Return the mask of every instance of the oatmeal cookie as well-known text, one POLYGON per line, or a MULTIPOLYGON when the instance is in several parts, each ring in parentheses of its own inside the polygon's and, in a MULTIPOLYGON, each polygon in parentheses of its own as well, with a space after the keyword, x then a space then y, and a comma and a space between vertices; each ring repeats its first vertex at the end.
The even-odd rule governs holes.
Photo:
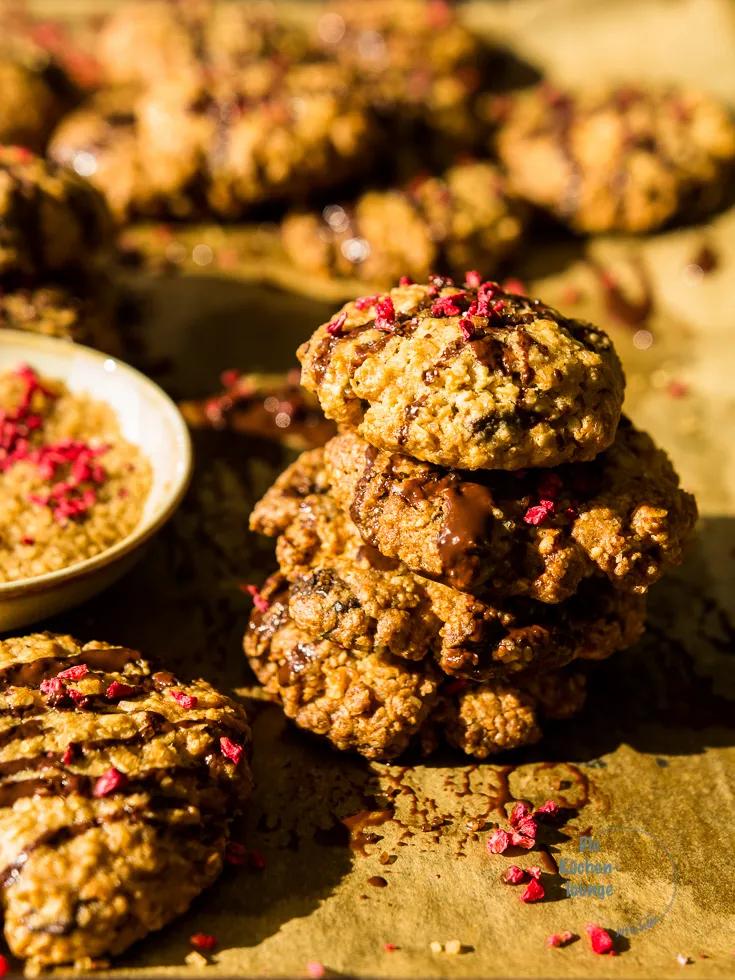
POLYGON ((474 284, 460 287, 440 277, 426 285, 403 285, 382 296, 364 297, 345 305, 330 322, 321 326, 297 351, 302 367, 302 384, 317 395, 326 415, 339 424, 355 428, 372 446, 446 466, 515 470, 591 459, 612 443, 620 414, 624 385, 623 371, 609 338, 594 325, 566 318, 540 301, 505 292, 495 283, 477 284, 478 274, 469 274, 474 284))
POLYGON ((185 3, 172 3, 165 0, 144 0, 140 2, 119 4, 103 25, 98 38, 99 58, 107 80, 115 84, 152 85, 162 80, 240 71, 258 61, 276 58, 291 64, 308 55, 313 49, 306 32, 296 25, 284 23, 271 4, 255 2, 224 3, 207 0, 185 3))
POLYGON ((270 606, 264 613, 254 610, 244 641, 246 655, 260 682, 281 701, 285 714, 301 727, 326 737, 339 749, 356 751, 368 758, 392 758, 403 752, 425 720, 436 698, 439 674, 426 664, 415 665, 385 653, 368 653, 358 656, 325 640, 317 640, 298 628, 289 618, 282 582, 274 577, 262 592, 270 606))
POLYGON ((60 286, 43 286, 33 289, 18 289, 0 293, 0 329, 18 329, 68 340, 94 347, 114 355, 120 355, 122 346, 119 335, 112 323, 114 311, 114 301, 110 302, 111 293, 101 297, 97 292, 82 296, 79 292, 60 286))
POLYGON ((460 21, 452 5, 441 0, 343 0, 328 6, 317 22, 318 40, 328 54, 353 71, 369 98, 389 123, 394 122, 396 132, 405 136, 407 128, 418 122, 430 135, 435 134, 454 147, 473 145, 478 131, 472 102, 482 86, 485 67, 483 45, 460 21))
POLYGON ((129 90, 103 89, 82 106, 66 116, 55 130, 49 143, 48 154, 52 160, 73 170, 92 184, 102 193, 114 217, 121 223, 135 213, 144 214, 154 211, 153 189, 142 165, 135 111, 136 99, 129 90))
POLYGON ((278 536, 277 555, 281 571, 290 584, 287 600, 289 614, 295 625, 310 635, 358 652, 385 652, 414 661, 434 657, 444 673, 480 680, 505 677, 522 671, 555 669, 576 658, 601 659, 634 642, 642 632, 646 606, 642 597, 616 591, 601 577, 584 582, 576 595, 557 607, 526 599, 485 601, 414 574, 397 559, 387 559, 363 541, 347 513, 324 487, 316 453, 309 453, 303 465, 298 460, 256 506, 251 516, 251 528, 278 536))
POLYGON ((287 215, 281 226, 282 242, 290 260, 299 267, 322 276, 347 277, 389 287, 404 274, 418 280, 425 280, 432 272, 439 271, 461 276, 465 269, 480 265, 493 272, 518 243, 523 227, 522 211, 506 194, 504 178, 492 164, 476 162, 461 164, 451 168, 442 176, 415 181, 404 190, 368 191, 352 205, 327 205, 320 215, 304 212, 287 215))
POLYGON ((2 705, 0 764, 0 876, 5 938, 13 954, 39 967, 63 963, 82 963, 121 951, 185 911, 191 902, 221 871, 232 819, 243 809, 251 790, 249 726, 243 709, 201 680, 185 684, 166 671, 156 673, 136 651, 98 642, 82 644, 67 636, 44 633, 0 641, 0 698, 2 705))
POLYGON ((735 123, 727 109, 710 96, 674 87, 648 91, 630 86, 580 93, 564 92, 545 83, 508 101, 497 134, 497 149, 516 192, 578 231, 592 233, 612 231, 648 232, 679 218, 699 218, 722 205, 735 162, 735 123))
POLYGON ((583 579, 601 574, 623 591, 643 593, 668 567, 679 564, 697 515, 694 498, 679 487, 679 479, 666 454, 645 434, 623 418, 613 445, 591 462, 566 465, 553 470, 530 470, 521 474, 449 471, 374 449, 354 434, 344 433, 329 442, 324 453, 329 483, 337 500, 349 512, 365 541, 385 556, 399 559, 415 572, 472 594, 518 595, 556 604, 572 595, 583 579))
POLYGON ((169 202, 169 210, 181 217, 205 206, 221 216, 234 219, 255 206, 272 202, 297 200, 316 191, 335 187, 367 168, 378 133, 370 112, 352 89, 350 75, 334 64, 301 64, 277 75, 275 81, 256 97, 244 90, 236 78, 214 87, 185 86, 175 81, 156 85, 139 100, 137 116, 142 164, 156 194, 169 202))
POLYGON ((0 147, 0 278, 17 277, 30 280, 54 273, 84 269, 96 255, 111 243, 112 224, 109 212, 101 195, 77 175, 43 159, 21 147, 0 147))
POLYGON ((222 372, 223 390, 204 400, 179 402, 179 407, 187 422, 194 429, 226 430, 275 440, 289 448, 299 451, 324 445, 337 432, 334 424, 325 419, 314 396, 304 390, 299 383, 299 370, 281 374, 222 372))
POLYGON ((244 640, 245 653, 261 684, 282 703, 285 714, 303 728, 325 737, 339 749, 355 751, 370 759, 392 759, 404 752, 418 735, 425 751, 432 751, 444 741, 478 758, 538 741, 541 736, 538 718, 576 710, 582 705, 584 686, 579 676, 553 672, 533 682, 522 674, 512 687, 501 683, 469 684, 465 681, 441 680, 431 662, 414 663, 386 654, 351 651, 312 636, 295 625, 289 615, 286 582, 281 576, 272 576, 260 595, 267 607, 253 612, 244 640))

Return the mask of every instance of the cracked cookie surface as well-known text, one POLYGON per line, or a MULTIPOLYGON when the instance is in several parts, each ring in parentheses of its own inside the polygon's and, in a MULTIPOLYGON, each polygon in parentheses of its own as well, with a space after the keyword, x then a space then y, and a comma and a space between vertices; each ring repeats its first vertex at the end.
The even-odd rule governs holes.
POLYGON ((250 731, 243 709, 202 680, 184 684, 166 671, 155 672, 137 651, 98 642, 81 644, 67 636, 43 633, 0 641, 0 879, 5 938, 13 954, 40 966, 82 962, 118 952, 183 912, 221 870, 232 818, 241 811, 252 789, 249 763, 250 731))
POLYGON ((384 652, 410 660, 435 659, 444 673, 479 680, 505 677, 531 669, 535 671, 557 668, 576 658, 601 659, 634 642, 642 631, 645 612, 644 598, 616 591, 601 577, 584 583, 578 594, 557 607, 526 599, 485 601, 414 574, 397 559, 387 559, 363 541, 351 520, 323 483, 318 451, 293 464, 256 506, 251 519, 251 527, 278 536, 277 553, 281 572, 291 584, 286 601, 293 624, 311 635, 358 652, 384 652))
POLYGON ((622 368, 609 338, 594 326, 566 318, 539 301, 505 292, 495 282, 459 287, 439 277, 427 285, 401 285, 383 296, 364 297, 348 304, 298 349, 304 387, 316 394, 327 417, 356 430, 373 446, 441 465, 474 469, 516 469, 590 459, 611 444, 620 415, 624 385, 622 368))
POLYGON ((355 435, 345 432, 329 442, 325 449, 327 479, 337 500, 350 514, 365 541, 389 558, 398 558, 416 572, 473 594, 521 595, 555 604, 572 595, 583 579, 602 574, 623 591, 643 593, 669 567, 681 563, 683 546, 691 533, 697 514, 694 498, 679 487, 679 479, 666 454, 648 436, 623 419, 612 447, 591 462, 519 474, 448 471, 375 449, 355 435))
POLYGON ((325 640, 318 640, 295 625, 288 612, 287 584, 281 575, 269 578, 261 594, 268 608, 253 612, 244 640, 245 653, 259 681, 282 705, 286 715, 302 728, 327 738, 337 749, 354 751, 370 759, 394 759, 416 742, 420 741, 424 752, 431 752, 444 742, 480 759, 540 739, 539 717, 554 717, 563 704, 569 714, 581 707, 584 699, 584 680, 580 675, 554 671, 532 681, 520 679, 513 686, 494 682, 475 685, 443 678, 431 663, 413 663, 390 655, 347 650, 325 640))

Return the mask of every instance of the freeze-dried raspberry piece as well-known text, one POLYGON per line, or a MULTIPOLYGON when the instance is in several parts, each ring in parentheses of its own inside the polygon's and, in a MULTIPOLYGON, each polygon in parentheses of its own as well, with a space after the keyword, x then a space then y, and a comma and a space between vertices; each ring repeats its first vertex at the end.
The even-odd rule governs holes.
POLYGON ((532 807, 528 804, 524 802, 519 802, 515 804, 510 813, 509 820, 511 827, 517 829, 519 824, 530 816, 532 812, 532 807))
POLYGON ((507 832, 498 828, 490 836, 487 841, 486 846, 489 853, 499 854, 504 852, 510 846, 511 838, 507 832))
POLYGON ((550 947, 563 947, 568 945, 572 942, 579 938, 576 934, 568 930, 561 933, 549 935, 546 940, 546 945, 550 947))
POLYGON ((195 933, 190 938, 190 943, 195 949, 207 951, 213 950, 217 944, 217 940, 215 936, 203 933, 195 933))
POLYGON ((342 328, 346 322, 347 316, 346 312, 343 312, 327 325, 327 333, 331 335, 338 335, 342 332, 342 328))
POLYGON ((548 800, 535 810, 534 816, 544 815, 545 817, 554 818, 559 815, 561 807, 553 800, 548 800))
POLYGON ((522 883, 526 880, 527 876, 525 870, 516 865, 512 865, 507 868, 503 874, 502 879, 503 883, 514 885, 522 883))
POLYGON ((262 595, 257 586, 250 584, 241 586, 242 591, 251 596, 253 600, 253 604, 258 611, 262 613, 266 612, 269 608, 270 604, 262 595))
POLYGON ((111 701, 115 701, 135 695, 140 692, 136 687, 116 681, 114 681, 109 684, 105 693, 106 698, 111 701))
POLYGON ((539 880, 532 879, 529 883, 524 891, 519 897, 521 902, 528 903, 533 903, 542 900, 546 894, 543 886, 539 880))
POLYGON ((395 310, 392 298, 389 296, 385 296, 375 303, 376 316, 374 325, 376 329, 390 331, 394 329, 396 318, 395 310))
POLYGON ((594 953, 601 955, 610 953, 614 953, 614 946, 613 939, 608 931, 598 925, 590 923, 585 926, 585 930, 590 940, 591 947, 594 953))
POLYGON ((85 677, 89 672, 88 665, 83 663, 68 668, 59 672, 56 676, 59 679, 77 681, 85 677))
POLYGON ((539 526, 550 516, 554 514, 555 510, 555 504, 553 500, 549 499, 541 499, 537 505, 531 506, 526 510, 523 519, 525 523, 534 526, 539 526))
POLYGON ((184 709, 191 709, 196 708, 198 701, 196 696, 189 695, 180 690, 171 690, 169 693, 174 700, 184 709))
POLYGON ((64 697, 66 693, 66 689, 64 681, 57 677, 44 679, 40 685, 40 691, 43 697, 52 703, 64 697))
POLYGON ((114 767, 110 767, 107 771, 100 776, 96 781, 93 788, 93 796, 97 798, 104 797, 127 785, 127 776, 114 767))
POLYGON ((242 745, 233 741, 224 735, 220 740, 220 748, 223 756, 232 761, 234 765, 238 765, 244 753, 244 749, 242 745))

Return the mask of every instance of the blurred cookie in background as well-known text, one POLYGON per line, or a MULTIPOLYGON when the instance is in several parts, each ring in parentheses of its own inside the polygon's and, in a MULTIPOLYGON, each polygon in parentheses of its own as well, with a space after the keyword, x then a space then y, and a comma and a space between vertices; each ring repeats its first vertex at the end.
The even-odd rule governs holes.
POLYGON ((677 88, 647 89, 629 86, 583 92, 568 92, 545 83, 500 102, 496 146, 515 192, 578 232, 648 232, 677 220, 703 218, 725 202, 735 162, 735 124, 729 111, 718 101, 702 93, 677 88))

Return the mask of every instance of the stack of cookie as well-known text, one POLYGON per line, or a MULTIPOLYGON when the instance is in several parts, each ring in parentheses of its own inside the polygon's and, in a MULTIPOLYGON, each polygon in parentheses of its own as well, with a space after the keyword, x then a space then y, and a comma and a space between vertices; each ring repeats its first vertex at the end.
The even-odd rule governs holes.
POLYGON ((406 282, 385 295, 362 297, 348 304, 299 349, 303 383, 341 430, 324 448, 306 451, 276 482, 252 512, 251 527, 275 538, 279 570, 256 596, 244 649, 259 680, 297 724, 370 758, 394 758, 416 739, 427 751, 443 740, 479 758, 540 739, 542 718, 566 718, 582 705, 587 665, 633 643, 643 630, 646 591, 667 567, 678 563, 696 517, 695 500, 683 490, 665 453, 621 415, 625 381, 610 339, 593 325, 565 318, 541 302, 510 293, 470 272, 462 286, 438 276, 423 285, 406 282))

